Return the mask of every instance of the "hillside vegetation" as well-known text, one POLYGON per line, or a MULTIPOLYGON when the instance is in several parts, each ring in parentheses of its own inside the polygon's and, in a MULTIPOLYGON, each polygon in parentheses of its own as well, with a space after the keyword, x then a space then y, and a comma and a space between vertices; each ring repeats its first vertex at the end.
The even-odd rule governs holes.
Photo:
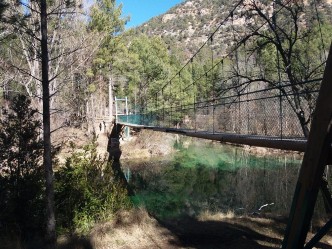
MULTIPOLYGON (((168 46, 173 47, 179 46, 186 51, 188 55, 192 55, 208 38, 217 28, 224 19, 225 19, 237 2, 222 0, 187 0, 172 8, 164 14, 154 17, 145 23, 134 29, 134 33, 137 34, 143 33, 149 36, 158 36, 162 38, 168 46)), ((230 24, 229 28, 225 28, 223 35, 216 38, 214 46, 225 48, 226 44, 234 39, 232 36, 230 24)), ((329 23, 332 22, 332 0, 327 0, 325 1, 319 1, 319 9, 325 13, 329 23)), ((234 14, 234 23, 239 26, 243 25, 243 19, 242 10, 236 10, 234 14)), ((311 13, 315 14, 313 8, 311 13)))

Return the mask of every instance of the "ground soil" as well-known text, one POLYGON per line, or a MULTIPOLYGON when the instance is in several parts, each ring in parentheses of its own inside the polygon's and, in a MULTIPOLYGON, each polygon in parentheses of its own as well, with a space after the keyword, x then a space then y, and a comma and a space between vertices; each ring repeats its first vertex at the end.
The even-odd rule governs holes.
MULTIPOLYGON (((119 213, 113 221, 96 226, 88 237, 63 240, 59 249, 75 248, 84 249, 122 249, 165 248, 185 248, 190 249, 194 248, 203 249, 245 249, 256 248, 260 249, 271 248, 280 248, 286 224, 286 220, 281 218, 263 217, 235 217, 231 215, 215 214, 204 215, 200 217, 183 217, 171 220, 163 221, 158 220, 150 216, 146 211, 141 209, 132 211, 119 213)), ((329 235, 324 237, 320 243, 314 248, 321 248, 325 249, 332 248, 332 237, 329 235)), ((312 233, 309 233, 308 238, 312 237, 312 233)))

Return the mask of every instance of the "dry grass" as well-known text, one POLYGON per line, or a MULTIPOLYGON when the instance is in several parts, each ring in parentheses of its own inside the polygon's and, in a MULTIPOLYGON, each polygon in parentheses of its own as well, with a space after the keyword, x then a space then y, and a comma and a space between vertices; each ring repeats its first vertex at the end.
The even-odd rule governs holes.
MULTIPOLYGON (((119 212, 110 222, 97 225, 87 237, 73 237, 69 238, 61 237, 58 240, 58 249, 120 249, 171 248, 185 248, 190 249, 195 248, 248 249, 252 248, 256 249, 279 248, 282 242, 286 221, 276 218, 250 217, 246 216, 240 217, 235 216, 233 212, 221 213, 216 213, 206 212, 202 214, 197 218, 189 217, 184 217, 173 220, 159 222, 148 214, 144 209, 133 209, 135 210, 119 212)), ((7 237, 0 236, 0 249, 20 249, 27 248, 19 243, 17 236, 7 237)), ((315 248, 332 248, 332 238, 330 234, 323 238, 315 248)), ((307 238, 311 238, 313 234, 309 233, 307 238)), ((29 247, 30 248, 43 248, 37 246, 29 247)))
POLYGON ((304 153, 300 152, 291 151, 276 149, 260 147, 256 146, 242 145, 236 145, 234 146, 239 146, 243 148, 245 152, 246 151, 248 152, 252 155, 255 155, 259 157, 259 156, 263 157, 269 155, 275 155, 280 156, 285 155, 283 156, 291 157, 295 160, 302 160, 304 153))
MULTIPOLYGON (((57 158, 62 165, 65 162, 66 158, 70 156, 75 151, 81 151, 82 147, 92 141, 93 136, 92 133, 75 128, 71 127, 65 127, 52 134, 53 145, 57 146, 61 146, 60 152, 57 156, 57 158), (74 150, 72 145, 76 148, 74 150)), ((102 158, 108 155, 107 149, 108 141, 108 134, 98 129, 96 134, 97 138, 97 152, 102 158)))
POLYGON ((225 213, 220 212, 214 213, 213 213, 209 211, 205 211, 198 216, 198 220, 201 221, 213 220, 214 221, 229 219, 231 219, 235 217, 235 215, 233 211, 229 211, 225 213))
POLYGON ((119 249, 124 248, 128 249, 133 248, 179 248, 175 246, 176 242, 176 238, 170 231, 165 228, 160 226, 157 221, 149 216, 147 212, 142 209, 134 209, 136 210, 122 212, 118 213, 112 222, 105 223, 97 226, 94 228, 90 235, 92 247, 96 249, 119 249))
MULTIPOLYGON (((199 220, 206 221, 222 221, 235 227, 240 227, 246 229, 250 229, 254 233, 263 237, 255 239, 256 243, 260 245, 265 246, 269 248, 280 248, 280 244, 283 239, 285 229, 287 220, 284 218, 282 219, 277 217, 269 216, 265 217, 241 216, 239 217, 234 215, 233 211, 230 211, 226 213, 213 213, 205 212, 199 216, 199 220), (265 237, 269 239, 261 239, 265 237)), ((327 234, 329 235, 324 236, 320 242, 315 248, 332 248, 332 238, 331 234, 327 234)), ((326 223, 322 220, 315 220, 313 223, 313 231, 308 233, 307 241, 309 241, 314 235, 317 230, 326 223)))
POLYGON ((60 163, 64 163, 67 157, 70 156, 73 151, 71 144, 72 146, 72 144, 76 146, 78 148, 88 143, 91 139, 91 134, 89 134, 79 129, 71 127, 65 127, 57 131, 52 134, 52 141, 53 145, 57 146, 61 146, 61 148, 60 152, 57 156, 57 160, 58 159, 60 163))
POLYGON ((122 155, 121 159, 130 159, 145 158, 149 158, 153 156, 163 156, 168 155, 174 152, 173 145, 178 135, 171 135, 166 133, 146 130, 142 130, 136 135, 131 137, 130 141, 121 141, 122 155))

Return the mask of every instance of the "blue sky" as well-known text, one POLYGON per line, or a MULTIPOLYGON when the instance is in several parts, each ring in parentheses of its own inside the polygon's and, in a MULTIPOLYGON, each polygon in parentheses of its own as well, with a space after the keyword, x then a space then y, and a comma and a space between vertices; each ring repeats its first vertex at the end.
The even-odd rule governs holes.
POLYGON ((123 7, 122 9, 123 13, 123 16, 130 16, 130 22, 127 23, 126 27, 128 28, 137 26, 147 21, 151 18, 159 15, 164 13, 172 7, 184 1, 182 0, 116 0, 117 4, 122 3, 123 7))

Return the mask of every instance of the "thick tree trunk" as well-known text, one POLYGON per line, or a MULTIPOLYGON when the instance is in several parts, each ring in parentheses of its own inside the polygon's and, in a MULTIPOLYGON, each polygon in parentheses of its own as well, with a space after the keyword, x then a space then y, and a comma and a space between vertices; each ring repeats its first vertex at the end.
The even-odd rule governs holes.
POLYGON ((48 54, 47 33, 47 12, 46 0, 41 0, 40 5, 41 10, 40 14, 41 18, 41 48, 42 70, 42 77, 43 99, 43 127, 44 149, 44 153, 43 155, 45 172, 46 184, 46 238, 47 248, 51 249, 55 248, 56 239, 55 226, 54 203, 54 197, 53 174, 51 150, 50 115, 50 104, 49 81, 49 58, 48 54))

